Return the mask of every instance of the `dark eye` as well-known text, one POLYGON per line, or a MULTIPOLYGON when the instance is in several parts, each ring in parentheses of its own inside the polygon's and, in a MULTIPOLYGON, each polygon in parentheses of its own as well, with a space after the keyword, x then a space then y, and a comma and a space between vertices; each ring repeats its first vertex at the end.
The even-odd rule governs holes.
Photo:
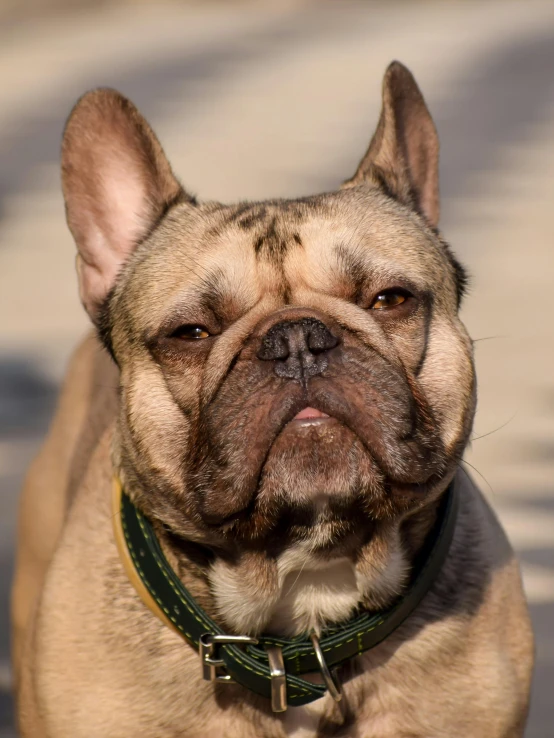
POLYGON ((370 309, 379 310, 384 310, 396 307, 402 304, 411 297, 410 293, 405 290, 393 288, 395 289, 385 290, 377 295, 370 306, 370 309))
POLYGON ((181 326, 171 334, 171 337, 189 341, 194 341, 208 338, 212 335, 206 330, 206 328, 200 325, 187 324, 182 326, 181 326))

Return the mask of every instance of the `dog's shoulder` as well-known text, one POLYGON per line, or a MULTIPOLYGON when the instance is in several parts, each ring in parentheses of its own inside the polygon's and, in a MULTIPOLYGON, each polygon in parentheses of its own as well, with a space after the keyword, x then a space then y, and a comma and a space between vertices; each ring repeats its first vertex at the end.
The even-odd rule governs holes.
POLYGON ((102 435, 114 418, 117 395, 117 369, 92 331, 82 342, 71 357, 50 432, 29 470, 21 497, 17 557, 18 564, 12 598, 12 609, 14 624, 14 661, 17 666, 24 636, 34 604, 41 591, 44 579, 61 533, 67 513, 91 457, 102 435))

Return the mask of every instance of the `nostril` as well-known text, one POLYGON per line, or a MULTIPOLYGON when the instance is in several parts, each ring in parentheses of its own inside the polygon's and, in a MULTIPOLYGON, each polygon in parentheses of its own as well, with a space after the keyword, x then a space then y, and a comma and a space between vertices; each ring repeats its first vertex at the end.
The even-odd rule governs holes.
POLYGON ((286 371, 287 376, 297 373, 307 372, 311 375, 323 371, 325 362, 320 355, 336 347, 340 341, 325 324, 315 318, 303 318, 299 320, 283 321, 271 327, 263 338, 257 354, 258 358, 263 361, 272 361, 289 365, 286 371))
POLYGON ((310 352, 316 354, 331 350, 337 346, 339 342, 338 338, 331 333, 323 324, 316 324, 311 329, 307 339, 307 344, 310 352))
POLYGON ((289 343, 283 335, 282 333, 276 331, 269 333, 265 336, 257 355, 260 360, 268 361, 279 360, 286 360, 290 354, 289 343))

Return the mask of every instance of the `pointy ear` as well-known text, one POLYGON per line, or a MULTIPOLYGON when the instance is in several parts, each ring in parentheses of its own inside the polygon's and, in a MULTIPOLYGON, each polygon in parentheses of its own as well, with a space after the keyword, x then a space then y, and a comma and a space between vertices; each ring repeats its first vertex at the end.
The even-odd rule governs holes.
POLYGON ((138 243, 146 237, 171 205, 182 200, 190 200, 175 177, 158 141, 148 124, 133 105, 115 90, 99 89, 86 94, 77 102, 66 124, 62 148, 62 183, 68 224, 77 245, 77 267, 81 299, 93 322, 97 322, 101 306, 114 285, 119 271, 138 243))
POLYGON ((410 71, 398 62, 392 62, 385 73, 382 91, 382 109, 377 128, 369 147, 354 176, 342 186, 348 187, 370 182, 379 186, 396 199, 421 214, 434 229, 438 226, 439 214, 438 158, 439 144, 436 129, 423 97, 410 71))

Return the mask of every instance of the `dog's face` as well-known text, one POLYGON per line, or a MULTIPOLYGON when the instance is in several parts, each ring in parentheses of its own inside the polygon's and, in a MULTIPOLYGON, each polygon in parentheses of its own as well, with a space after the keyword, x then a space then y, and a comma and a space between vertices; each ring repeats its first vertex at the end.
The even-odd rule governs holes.
POLYGON ((457 294, 453 269, 440 241, 415 218, 377 191, 355 188, 307 201, 241 206, 236 208, 177 205, 133 257, 110 303, 113 349, 121 364, 123 395, 121 422, 125 468, 132 468, 144 490, 159 490, 161 499, 153 496, 148 506, 163 517, 162 506, 171 505, 172 522, 179 530, 191 517, 235 542, 258 546, 282 545, 287 536, 313 536, 325 547, 354 536, 356 546, 377 521, 418 505, 446 477, 465 442, 469 364, 467 341, 456 316, 457 294))
POLYGON ((168 524, 174 532, 226 551, 278 552, 300 540, 327 554, 355 555, 382 529, 433 499, 448 485, 466 444, 474 412, 474 382, 470 342, 458 316, 464 275, 436 231, 438 215, 436 133, 421 96, 408 70, 395 63, 385 77, 383 111, 377 132, 355 176, 338 192, 304 199, 232 206, 198 203, 181 189, 149 127, 127 101, 109 90, 91 93, 79 102, 69 121, 64 142, 64 185, 69 223, 78 244, 81 296, 122 371, 117 462, 127 484, 148 514, 168 524))

